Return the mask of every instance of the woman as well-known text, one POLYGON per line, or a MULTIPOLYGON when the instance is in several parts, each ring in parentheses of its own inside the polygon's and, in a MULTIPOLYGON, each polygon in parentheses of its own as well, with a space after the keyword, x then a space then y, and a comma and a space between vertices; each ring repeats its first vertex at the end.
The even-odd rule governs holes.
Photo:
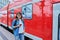
POLYGON ((16 19, 13 20, 12 25, 13 30, 15 37, 16 40, 24 40, 24 25, 22 17, 22 14, 20 12, 16 14, 16 19))

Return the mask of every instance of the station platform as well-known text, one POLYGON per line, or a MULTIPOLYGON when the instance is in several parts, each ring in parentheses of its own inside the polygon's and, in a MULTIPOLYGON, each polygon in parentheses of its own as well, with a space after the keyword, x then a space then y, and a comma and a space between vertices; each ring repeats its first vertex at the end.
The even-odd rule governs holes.
POLYGON ((0 25, 0 40, 15 40, 14 35, 2 27, 0 25))
MULTIPOLYGON (((13 31, 7 27, 5 27, 5 26, 0 24, 0 40, 15 40, 15 38, 13 34, 13 31)), ((25 32, 24 34, 25 40, 42 40, 42 39, 31 34, 25 32)))

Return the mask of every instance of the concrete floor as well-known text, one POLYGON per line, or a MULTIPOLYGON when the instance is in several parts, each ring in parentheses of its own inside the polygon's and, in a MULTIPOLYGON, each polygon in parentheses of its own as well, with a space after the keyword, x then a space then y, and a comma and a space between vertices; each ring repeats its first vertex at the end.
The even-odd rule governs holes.
MULTIPOLYGON (((15 40, 15 39, 14 35, 1 26, 0 27, 0 40, 15 40)), ((37 37, 33 35, 27 33, 23 34, 25 35, 25 40, 42 40, 42 38, 37 37)))
POLYGON ((0 25, 0 40, 15 40, 14 35, 2 27, 0 25))

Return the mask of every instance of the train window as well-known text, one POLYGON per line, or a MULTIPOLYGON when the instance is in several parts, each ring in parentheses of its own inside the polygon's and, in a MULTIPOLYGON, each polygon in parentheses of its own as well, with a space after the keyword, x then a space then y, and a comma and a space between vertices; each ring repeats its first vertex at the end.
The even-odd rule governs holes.
POLYGON ((14 9, 9 10, 11 11, 10 17, 13 18, 14 18, 14 9))
POLYGON ((22 15, 24 18, 31 19, 32 17, 32 3, 22 6, 22 15))

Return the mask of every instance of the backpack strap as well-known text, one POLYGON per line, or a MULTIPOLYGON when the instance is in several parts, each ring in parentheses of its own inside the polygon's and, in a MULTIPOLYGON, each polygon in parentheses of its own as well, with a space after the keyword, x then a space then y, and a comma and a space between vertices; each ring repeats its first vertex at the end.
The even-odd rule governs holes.
POLYGON ((14 25, 15 27, 17 24, 16 25, 17 21, 17 20, 15 20, 14 25))

